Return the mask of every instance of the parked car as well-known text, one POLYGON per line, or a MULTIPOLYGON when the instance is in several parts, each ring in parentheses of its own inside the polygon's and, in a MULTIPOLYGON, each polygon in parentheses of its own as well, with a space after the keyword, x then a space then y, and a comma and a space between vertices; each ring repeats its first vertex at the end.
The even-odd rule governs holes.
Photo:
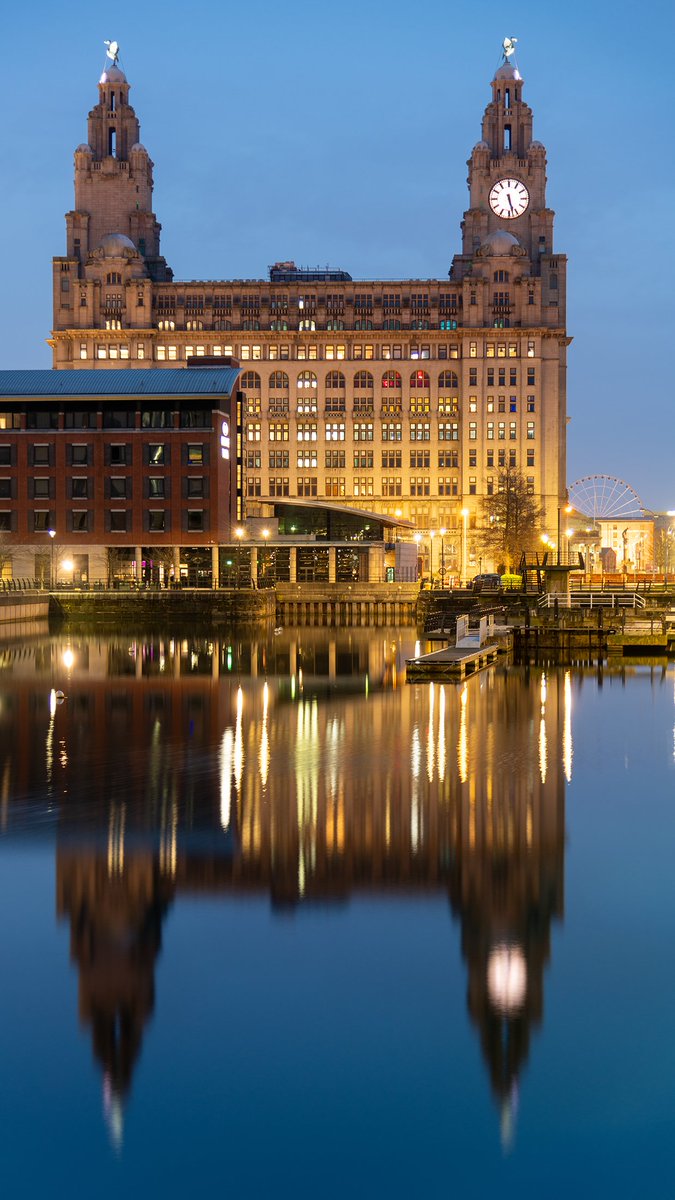
POLYGON ((472 588, 475 591, 490 590, 501 590, 501 581, 499 573, 486 573, 475 576, 472 582, 472 588))

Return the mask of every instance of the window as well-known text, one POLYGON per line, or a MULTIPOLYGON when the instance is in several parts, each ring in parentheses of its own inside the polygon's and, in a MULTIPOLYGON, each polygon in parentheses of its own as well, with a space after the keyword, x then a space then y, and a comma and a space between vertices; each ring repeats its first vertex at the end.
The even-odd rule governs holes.
POLYGON ((535 467, 535 452, 534 448, 528 448, 526 452, 526 463, 527 467, 535 467))
POLYGON ((297 442, 317 442, 317 426, 316 422, 298 422, 297 429, 297 442))
POLYGON ((325 450, 325 467, 329 469, 343 469, 345 466, 345 450, 325 450))
POLYGON ((341 371, 333 370, 327 373, 325 383, 325 388, 327 391, 332 390, 341 390, 345 389, 345 377, 341 371))
POLYGON ((506 453, 505 449, 499 449, 498 454, 498 464, 499 468, 504 468, 506 465, 506 453))
POLYGON ((12 512, 8 510, 0 511, 0 530, 5 531, 10 531, 12 528, 12 512))
POLYGON ((454 440, 458 440, 459 436, 459 423, 456 421, 439 421, 438 430, 438 436, 440 441, 454 440))
POLYGON ((474 447, 468 451, 468 464, 470 468, 475 468, 477 465, 477 451, 474 447))
POLYGON ((297 469, 307 469, 316 468, 318 464, 317 451, 315 447, 307 447, 297 451, 297 469))
POLYGON ((12 494, 12 480, 9 478, 2 478, 0 481, 0 497, 5 498, 11 498, 12 494))
POLYGON ((372 469, 373 465, 373 451, 366 451, 360 450, 353 453, 353 467, 358 470, 361 469, 372 469))
POLYGON ((526 490, 528 495, 533 495, 535 490, 535 481, 534 476, 527 476, 526 481, 526 490))
POLYGON ((110 497, 114 499, 127 498, 127 481, 126 477, 111 477, 109 483, 110 497))
POLYGON ((89 520, 90 513, 85 510, 73 510, 71 517, 72 532, 88 532, 90 527, 89 520))
POLYGON ((148 457, 151 465, 164 465, 165 461, 165 448, 164 444, 149 444, 148 449, 148 457))
POLYGON ((455 477, 439 477, 438 482, 438 490, 439 496, 458 496, 458 479, 455 477))
POLYGON ((355 477, 353 480, 353 495, 356 497, 364 497, 373 495, 373 481, 372 477, 355 477))
POLYGON ((414 497, 429 496, 430 494, 430 477, 410 477, 410 495, 414 497))
POLYGON ((430 465, 430 451, 423 451, 415 450, 410 452, 410 467, 414 469, 428 469, 430 465))
POLYGON ((303 389, 316 390, 317 386, 317 377, 312 371, 306 370, 298 374, 297 383, 297 389, 303 389))
POLYGON ((245 371, 241 377, 241 388, 243 391, 252 390, 260 390, 261 386, 261 379, 258 373, 254 371, 245 371))
POLYGON ((127 465, 127 446, 124 444, 111 444, 109 447, 109 461, 111 465, 127 465))
POLYGON ((527 395, 527 412, 531 413, 535 412, 535 395, 527 395))
MULTIPOLYGON (((289 467, 289 450, 282 451, 275 450, 268 453, 268 467, 273 470, 284 469, 289 467)), ((260 456, 258 453, 258 462, 250 465, 260 467, 260 456)))
POLYGON ((148 495, 152 498, 165 498, 165 478, 161 476, 159 477, 150 477, 148 480, 148 495))
POLYGON ((203 531, 205 527, 205 515, 203 510, 199 509, 187 509, 187 531, 203 531))
POLYGON ((459 411, 459 403, 457 397, 444 397, 440 396, 438 402, 438 411, 439 415, 457 416, 459 411))
POLYGON ((517 412, 517 397, 511 394, 509 401, 509 411, 513 413, 513 412, 517 412))
POLYGON ((401 375, 397 371, 389 370, 382 375, 382 389, 401 389, 402 385, 401 375))
POLYGON ((88 498, 88 479, 85 477, 74 477, 71 481, 71 498, 88 498))
POLYGON ((297 398, 296 410, 299 415, 315 415, 318 411, 318 402, 316 394, 309 394, 297 398))
POLYGON ((362 389, 372 390, 374 386, 373 376, 370 371, 364 370, 359 370, 354 377, 354 390, 355 392, 362 389))
POLYGON ((354 441, 373 441, 373 437, 374 427, 373 422, 355 422, 353 429, 353 437, 354 441))
POLYGON ((486 427, 486 434, 487 440, 494 440, 494 421, 488 421, 486 427))
POLYGON ((478 383, 477 374, 477 368, 471 367, 469 370, 469 387, 477 387, 478 383))
POLYGON ((248 498, 260 497, 262 493, 261 488, 261 481, 260 477, 254 476, 249 476, 246 481, 246 494, 248 498))
POLYGON ((411 422, 410 427, 410 441, 430 441, 430 422, 411 422))
POLYGON ((517 422, 511 421, 509 424, 509 440, 517 440, 517 422))
POLYGON ((413 372, 410 377, 410 388, 413 389, 418 388, 428 390, 430 386, 430 378, 427 372, 421 370, 413 372))
POLYGON ((32 463, 36 466, 50 466, 50 449, 49 445, 34 445, 32 448, 32 463))
POLYGON ((204 461, 204 448, 202 444, 187 444, 187 461, 188 465, 203 465, 204 461))
POLYGON ((535 367, 531 367, 527 366, 527 387, 535 386, 535 381, 536 371, 535 367))
POLYGON ((494 449, 488 449, 486 456, 486 466, 489 468, 494 468, 494 449))
POLYGON ((498 440, 505 440, 505 422, 501 420, 498 424, 498 440))
POLYGON ((49 478, 35 478, 33 481, 33 497, 37 499, 48 499, 50 495, 50 482, 49 478))
POLYGON ((535 342, 531 339, 527 344, 527 357, 530 358, 535 357, 535 342))
POLYGON ((316 477, 299 477, 297 481, 297 493, 298 497, 306 497, 304 498, 316 497, 318 494, 316 477))
POLYGON ((326 441, 345 441, 345 424, 342 422, 327 422, 325 429, 325 437, 326 441))
POLYGON ((394 451, 390 450, 382 451, 381 459, 383 468, 387 469, 400 468, 402 464, 402 454, 401 450, 394 451))
POLYGON ((469 411, 473 413, 477 412, 477 396, 472 394, 469 398, 469 411))
POLYGON ((259 449, 254 451, 247 451, 244 457, 245 465, 247 470, 260 469, 261 465, 261 453, 259 449))
POLYGON ((261 426, 260 422, 246 422, 246 440, 249 442, 259 442, 261 439, 261 426))
POLYGON ((341 497, 345 495, 345 481, 343 477, 326 477, 325 482, 325 495, 329 497, 341 497))
POLYGON ((124 510, 111 510, 109 515, 110 519, 110 532, 126 532, 127 528, 127 512, 124 510))
POLYGON ((402 441, 402 422, 382 422, 382 441, 402 441))
POLYGON ((269 438, 270 442, 289 441, 289 423, 284 421, 277 421, 269 423, 269 438))
POLYGON ((451 370, 445 370, 440 373, 438 383, 440 389, 457 389, 459 385, 458 380, 458 376, 456 372, 451 370))
POLYGON ((383 497, 400 497, 402 494, 402 481, 400 477, 384 477, 382 480, 382 493, 383 497))
POLYGON ((535 440, 535 425, 534 421, 527 421, 527 431, 526 435, 528 440, 535 440))
POLYGON ((458 450, 441 450, 438 455, 438 466, 442 469, 453 468, 458 469, 458 450))
POLYGON ((269 390, 288 390, 289 386, 289 378, 286 372, 278 370, 271 373, 268 384, 269 390))
POLYGON ((326 395, 325 410, 327 413, 340 412, 345 412, 346 403, 344 395, 326 395))
POLYGON ((52 513, 47 510, 35 510, 33 513, 33 528, 34 532, 45 532, 49 529, 54 527, 54 518, 52 513))
POLYGON ((469 495, 477 495, 477 481, 475 476, 469 476, 469 486, 468 491, 469 495))
POLYGON ((412 396, 410 400, 410 412, 414 415, 428 413, 430 410, 430 399, 428 395, 424 395, 422 396, 412 396))
POLYGON ((269 490, 268 494, 273 497, 286 497, 290 495, 290 486, 288 477, 271 477, 268 482, 269 484, 269 490))

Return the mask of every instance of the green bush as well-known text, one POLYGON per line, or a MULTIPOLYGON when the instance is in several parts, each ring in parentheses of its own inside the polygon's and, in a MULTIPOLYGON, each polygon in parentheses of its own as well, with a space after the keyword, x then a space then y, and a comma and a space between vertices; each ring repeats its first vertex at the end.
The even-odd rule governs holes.
POLYGON ((501 581, 502 587, 506 590, 519 590, 522 586, 522 577, 520 574, 506 573, 501 576, 501 581))

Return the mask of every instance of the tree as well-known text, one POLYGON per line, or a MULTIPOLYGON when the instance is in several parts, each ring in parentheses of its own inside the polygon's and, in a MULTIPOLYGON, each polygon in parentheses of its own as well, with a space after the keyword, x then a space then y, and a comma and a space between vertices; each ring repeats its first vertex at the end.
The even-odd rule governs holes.
POLYGON ((502 565, 506 568, 517 567, 523 551, 534 551, 539 541, 542 527, 543 509, 537 502, 536 497, 529 492, 523 475, 515 468, 508 467, 499 471, 496 494, 482 498, 481 504, 482 526, 476 532, 477 540, 485 552, 492 557, 496 565, 502 565))

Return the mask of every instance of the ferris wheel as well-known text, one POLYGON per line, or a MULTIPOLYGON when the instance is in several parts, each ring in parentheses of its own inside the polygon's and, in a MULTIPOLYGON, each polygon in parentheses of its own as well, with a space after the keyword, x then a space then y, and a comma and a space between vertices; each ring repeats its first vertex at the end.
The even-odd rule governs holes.
POLYGON ((596 474, 575 480, 569 487, 569 501, 575 510, 594 521, 598 520, 625 519, 633 520, 640 519, 644 514, 644 509, 640 498, 636 491, 624 481, 615 477, 602 474, 596 474))

